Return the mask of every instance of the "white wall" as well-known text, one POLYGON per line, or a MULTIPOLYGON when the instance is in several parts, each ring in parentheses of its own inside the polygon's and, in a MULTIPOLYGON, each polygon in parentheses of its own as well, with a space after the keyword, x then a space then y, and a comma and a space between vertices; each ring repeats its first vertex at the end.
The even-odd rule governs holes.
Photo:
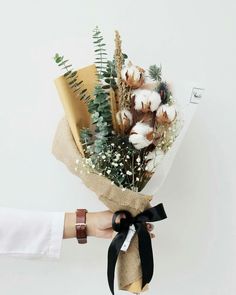
MULTIPOLYGON (((149 294, 170 295, 234 295, 236 291, 234 276, 236 263, 235 258, 236 235, 235 230, 235 171, 234 166, 236 162, 235 117, 236 104, 235 73, 236 62, 235 55, 236 46, 235 37, 235 1, 206 0, 154 1, 87 1, 1 1, 0 18, 1 53, 0 72, 1 89, 0 120, 1 143, 0 148, 0 206, 4 206, 37 210, 73 210, 79 207, 86 207, 90 210, 98 210, 104 207, 91 192, 80 184, 51 154, 51 145, 56 126, 63 113, 53 82, 59 71, 51 60, 55 52, 64 53, 78 68, 93 62, 91 31, 97 23, 102 30, 111 53, 113 48, 113 29, 119 29, 123 39, 123 47, 135 63, 146 66, 153 63, 161 63, 169 79, 180 85, 193 80, 206 88, 206 93, 183 142, 167 179, 159 192, 159 200, 164 202, 169 218, 156 226, 157 238, 154 242, 156 269, 149 294)), ((0 293, 4 295, 53 294, 61 295, 84 294, 109 294, 106 279, 106 252, 109 242, 91 239, 86 247, 78 247, 75 241, 64 241, 60 260, 56 262, 44 261, 26 261, 0 257, 0 293)))

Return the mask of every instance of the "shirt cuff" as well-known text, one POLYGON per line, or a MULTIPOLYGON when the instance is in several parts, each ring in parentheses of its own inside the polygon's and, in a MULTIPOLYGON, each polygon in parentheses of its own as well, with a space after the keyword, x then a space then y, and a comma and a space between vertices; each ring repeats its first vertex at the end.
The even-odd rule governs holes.
POLYGON ((57 259, 60 257, 62 242, 64 229, 64 225, 65 213, 63 212, 53 212, 52 215, 52 219, 51 230, 50 239, 49 243, 48 252, 46 256, 49 258, 53 258, 57 259))

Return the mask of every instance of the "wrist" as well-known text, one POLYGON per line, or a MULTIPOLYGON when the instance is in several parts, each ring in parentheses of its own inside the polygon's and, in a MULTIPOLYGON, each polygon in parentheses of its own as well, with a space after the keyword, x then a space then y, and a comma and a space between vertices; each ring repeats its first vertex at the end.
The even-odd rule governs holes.
POLYGON ((76 213, 74 212, 67 212, 65 213, 64 226, 64 230, 63 237, 64 239, 75 238, 76 236, 76 230, 75 226, 76 220, 76 213))
POLYGON ((86 218, 87 232, 87 236, 96 236, 95 232, 94 219, 94 213, 89 212, 86 214, 86 218))
MULTIPOLYGON (((74 212, 66 212, 65 214, 64 225, 64 229, 63 238, 66 239, 72 238, 76 238, 77 234, 76 233, 76 226, 75 228, 76 220, 76 213, 74 212)), ((87 232, 87 236, 96 236, 96 232, 94 224, 94 214, 96 213, 87 212, 86 215, 86 222, 87 232)))
POLYGON ((87 242, 87 210, 85 209, 77 209, 76 212, 76 225, 75 223, 76 230, 76 234, 77 240, 79 244, 86 244, 87 242))

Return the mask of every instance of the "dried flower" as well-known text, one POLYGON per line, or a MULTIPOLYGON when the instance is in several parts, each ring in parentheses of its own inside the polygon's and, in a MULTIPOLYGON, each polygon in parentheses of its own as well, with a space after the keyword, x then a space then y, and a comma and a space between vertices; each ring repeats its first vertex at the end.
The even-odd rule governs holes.
POLYGON ((177 113, 176 109, 174 105, 164 104, 158 108, 156 115, 156 119, 158 123, 170 123, 174 121, 177 115, 177 113))
POLYGON ((116 118, 118 125, 123 125, 124 130, 128 130, 132 124, 132 115, 130 111, 126 109, 124 109, 122 110, 118 112, 117 111, 116 118))
POLYGON ((141 149, 148 146, 152 143, 153 139, 153 128, 146 124, 138 121, 132 129, 130 134, 129 141, 133 144, 136 149, 141 149))
POLYGON ((130 61, 127 66, 123 67, 122 71, 121 72, 121 76, 124 82, 129 86, 134 89, 141 87, 144 82, 144 69, 141 68, 132 64, 130 61))
POLYGON ((145 113, 150 112, 150 111, 153 112, 157 110, 161 102, 161 98, 159 93, 155 91, 153 91, 146 89, 138 89, 133 92, 133 93, 135 104, 135 108, 137 111, 141 111, 145 113))
POLYGON ((164 154, 161 150, 157 149, 153 151, 148 153, 148 155, 146 157, 146 165, 145 170, 149 172, 154 172, 155 169, 159 163, 160 163, 164 156, 164 154))

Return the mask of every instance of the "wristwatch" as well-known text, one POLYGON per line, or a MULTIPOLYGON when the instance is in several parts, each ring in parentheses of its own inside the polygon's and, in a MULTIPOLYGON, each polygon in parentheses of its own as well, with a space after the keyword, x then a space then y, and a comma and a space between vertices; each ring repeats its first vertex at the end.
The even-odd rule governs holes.
POLYGON ((86 220, 86 216, 87 210, 85 209, 77 209, 76 212, 76 225, 75 223, 76 231, 76 236, 79 244, 86 244, 87 242, 87 231, 86 220))

